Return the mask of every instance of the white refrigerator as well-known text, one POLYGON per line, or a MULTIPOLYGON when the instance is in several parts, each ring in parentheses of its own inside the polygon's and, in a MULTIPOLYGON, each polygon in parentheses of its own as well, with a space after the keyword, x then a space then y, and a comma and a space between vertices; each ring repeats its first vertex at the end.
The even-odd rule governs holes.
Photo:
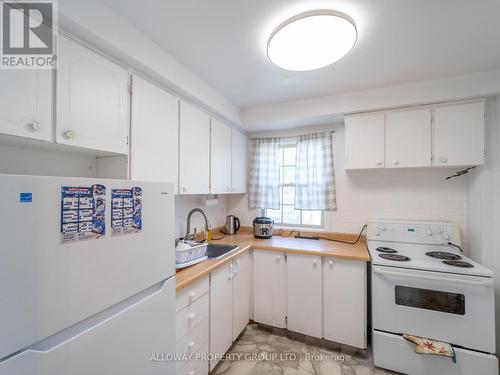
POLYGON ((175 304, 174 211, 173 184, 116 180, 0 175, 0 375, 123 375, 174 374, 176 363, 155 361, 165 353, 175 353, 175 304))

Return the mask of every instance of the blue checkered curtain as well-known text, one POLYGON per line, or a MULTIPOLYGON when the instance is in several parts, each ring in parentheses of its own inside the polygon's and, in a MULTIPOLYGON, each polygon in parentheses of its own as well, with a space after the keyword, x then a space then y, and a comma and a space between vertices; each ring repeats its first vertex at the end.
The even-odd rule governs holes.
POLYGON ((279 171, 280 165, 279 160, 280 142, 280 138, 256 138, 251 140, 249 174, 249 208, 274 209, 280 209, 279 186, 279 171))
POLYGON ((334 170, 332 144, 332 137, 329 131, 322 133, 314 133, 299 136, 297 143, 296 164, 296 179, 295 202, 295 209, 300 210, 328 210, 333 211, 337 209, 334 175, 334 170))

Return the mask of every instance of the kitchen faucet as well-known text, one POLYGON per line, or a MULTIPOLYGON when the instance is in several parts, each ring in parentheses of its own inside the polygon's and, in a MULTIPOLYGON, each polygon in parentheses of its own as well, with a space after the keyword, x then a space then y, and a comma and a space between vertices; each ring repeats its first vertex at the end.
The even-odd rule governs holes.
POLYGON ((192 236, 190 233, 190 229, 191 219, 192 215, 196 212, 199 212, 204 217, 205 223, 205 230, 206 232, 205 239, 207 234, 210 231, 211 227, 205 212, 202 209, 198 208, 194 208, 188 213, 187 220, 187 227, 186 234, 184 237, 184 241, 193 240, 194 238, 194 233, 192 236))

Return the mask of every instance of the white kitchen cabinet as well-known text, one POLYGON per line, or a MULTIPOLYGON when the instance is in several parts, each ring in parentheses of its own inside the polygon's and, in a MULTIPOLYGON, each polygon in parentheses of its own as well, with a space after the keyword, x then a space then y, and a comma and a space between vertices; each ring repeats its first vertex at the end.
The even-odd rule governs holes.
POLYGON ((254 295, 254 321, 279 328, 285 328, 286 324, 286 307, 285 298, 286 294, 285 257, 284 253, 254 249, 253 257, 254 263, 253 291, 254 295))
POLYGON ((179 151, 179 182, 180 194, 209 194, 210 151, 210 117, 208 114, 188 103, 181 101, 180 106, 179 151))
POLYGON ((366 348, 366 329, 367 323, 366 316, 367 312, 366 279, 366 262, 356 261, 325 257, 323 265, 324 331, 324 338, 332 341, 341 343, 360 348, 366 348))
MULTIPOLYGON (((211 353, 226 353, 232 344, 233 338, 233 327, 232 323, 233 303, 233 284, 232 282, 234 265, 230 261, 210 274, 210 335, 209 348, 211 353)), ((217 365, 218 360, 212 360, 210 363, 210 371, 217 365)))
POLYGON ((433 155, 432 166, 456 166, 479 165, 484 164, 484 151, 485 101, 476 102, 460 103, 452 105, 439 106, 434 109, 433 140, 433 155))
POLYGON ((345 169, 359 169, 384 168, 384 152, 385 148, 384 131, 384 113, 375 113, 373 114, 362 114, 345 116, 345 132, 346 152, 345 169))
POLYGON ((178 172, 178 124, 179 103, 178 99, 167 92, 139 77, 133 76, 131 120, 131 139, 130 158, 131 178, 135 180, 167 182, 176 184, 174 190, 177 194, 178 172))
POLYGON ((0 70, 0 80, 1 84, 0 97, 0 133, 10 135, 37 139, 38 140, 50 141, 52 138, 52 71, 46 70, 0 70))
POLYGON ((387 112, 385 116, 385 168, 391 168, 420 167, 427 167, 431 165, 431 109, 419 109, 387 112))
POLYGON ((231 139, 232 137, 232 149, 231 153, 232 163, 231 170, 232 168, 231 179, 232 193, 247 193, 247 176, 248 164, 247 160, 248 154, 248 140, 246 134, 232 128, 231 139))
POLYGON ((121 66, 83 46, 65 37, 60 37, 59 44, 57 79, 57 102, 56 139, 57 143, 81 147, 96 150, 122 154, 128 154, 128 103, 129 97, 128 86, 129 78, 128 71, 121 66))
POLYGON ((250 318, 251 284, 251 260, 249 252, 247 251, 235 259, 233 263, 234 268, 233 283, 233 341, 236 339, 247 325, 250 318))
POLYGON ((210 146, 210 194, 227 194, 232 192, 231 183, 231 127, 212 117, 211 121, 210 146))
POLYGON ((289 253, 287 257, 286 273, 287 281, 287 328, 292 331, 302 333, 310 336, 322 338, 322 285, 321 256, 289 253))

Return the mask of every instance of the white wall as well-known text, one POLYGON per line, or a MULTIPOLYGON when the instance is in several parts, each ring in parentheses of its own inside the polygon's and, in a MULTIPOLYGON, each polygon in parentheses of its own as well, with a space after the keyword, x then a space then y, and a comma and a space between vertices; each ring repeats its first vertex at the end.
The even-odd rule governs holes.
POLYGON ((35 175, 56 176, 79 177, 96 177, 97 166, 96 157, 90 155, 39 149, 35 149, 18 145, 10 145, 0 144, 0 173, 5 174, 16 174, 35 175))
POLYGON ((469 226, 471 234, 469 244, 471 258, 481 263, 494 271, 496 278, 495 298, 496 302, 496 321, 497 353, 500 353, 500 280, 498 276, 500 272, 500 97, 495 100, 489 100, 487 107, 486 136, 486 160, 485 165, 476 169, 470 176, 469 195, 469 226))
MULTIPOLYGON (((198 207, 204 210, 206 213, 210 223, 214 227, 219 227, 225 224, 225 218, 227 214, 227 196, 221 195, 218 196, 218 202, 208 206, 203 196, 197 195, 187 195, 185 196, 175 196, 175 234, 176 238, 184 236, 186 231, 186 222, 189 211, 193 208, 198 207)), ((196 227, 198 232, 203 231, 205 228, 204 220, 200 213, 194 213, 191 222, 191 234, 196 227)))
MULTIPOLYGON (((452 221, 459 224, 465 245, 467 243, 468 229, 468 177, 464 176, 446 181, 445 177, 454 173, 456 169, 415 169, 393 170, 355 171, 346 172, 344 168, 344 147, 345 141, 343 125, 308 128, 300 131, 328 129, 336 129, 333 138, 335 175, 338 211, 325 214, 325 230, 337 232, 357 233, 369 218, 385 218, 452 221)), ((246 195, 229 196, 228 212, 239 217, 244 225, 251 225, 253 218, 259 213, 248 209, 248 200, 246 195)), ((256 134, 260 136, 264 135, 277 136, 280 132, 256 134)), ((292 135, 290 131, 280 133, 284 136, 292 135)))

